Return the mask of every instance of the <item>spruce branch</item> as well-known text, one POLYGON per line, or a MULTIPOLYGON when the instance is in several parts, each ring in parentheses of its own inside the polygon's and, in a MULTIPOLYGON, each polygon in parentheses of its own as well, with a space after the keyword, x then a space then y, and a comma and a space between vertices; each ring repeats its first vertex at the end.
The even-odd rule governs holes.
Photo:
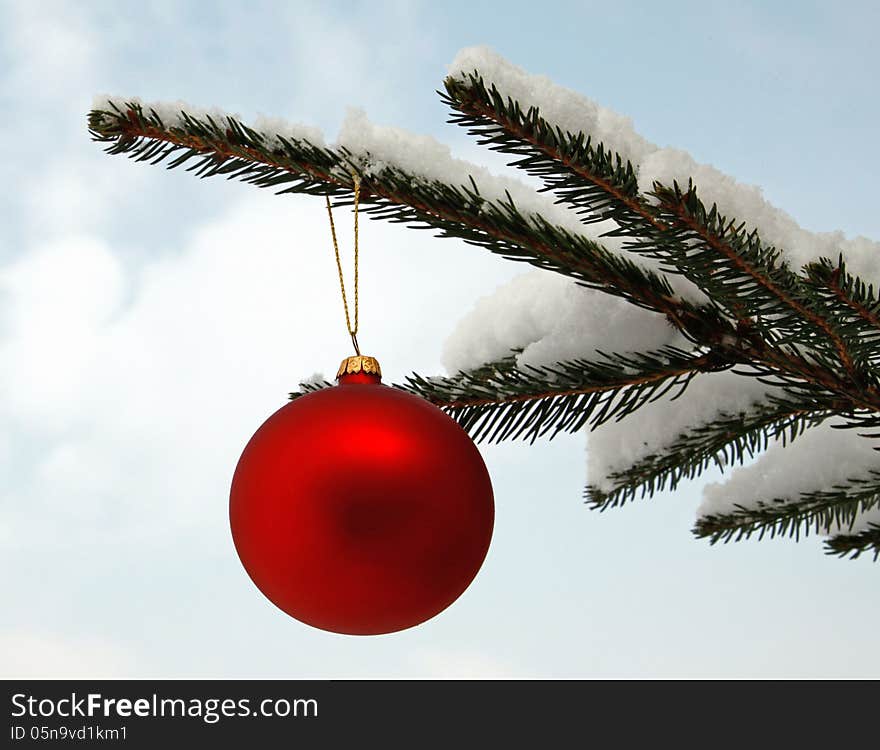
POLYGON ((849 535, 837 535, 825 541, 826 554, 855 559, 868 552, 873 552, 873 559, 875 563, 880 557, 880 524, 872 523, 865 529, 855 534, 849 535))
POLYGON ((638 497, 651 496, 658 491, 675 489, 682 480, 695 478, 712 464, 722 469, 757 455, 778 439, 786 444, 797 438, 806 430, 821 423, 834 414, 831 403, 822 408, 816 402, 785 398, 772 398, 745 411, 734 413, 721 413, 713 422, 695 427, 680 435, 660 453, 649 455, 623 470, 611 473, 607 479, 609 486, 603 489, 593 483, 585 489, 585 498, 592 509, 603 510, 621 505, 638 497))
POLYGON ((880 357, 880 305, 873 288, 848 272, 844 261, 841 255, 835 263, 825 257, 805 266, 806 284, 815 296, 816 304, 825 307, 853 355, 856 366, 863 380, 877 384, 876 375, 872 367, 880 357))
MULTIPOLYGON (((492 84, 488 88, 477 70, 461 78, 447 77, 441 97, 453 111, 450 122, 464 126, 490 149, 522 157, 509 163, 541 178, 545 186, 589 221, 612 219, 619 227, 605 234, 626 237, 625 249, 661 260, 665 270, 682 274, 703 290, 724 312, 712 326, 703 326, 696 340, 706 345, 734 342, 727 350, 731 363, 753 362, 780 381, 802 383, 833 392, 852 401, 852 408, 880 408, 880 391, 863 388, 866 376, 850 343, 798 275, 789 270, 776 249, 763 246, 757 233, 722 217, 715 205, 707 212, 691 183, 684 194, 676 184, 669 188, 655 182, 652 202, 639 194, 633 165, 583 132, 573 133, 545 119, 537 107, 519 103, 492 84)), ((681 330, 681 323, 667 317, 681 330)))
POLYGON ((754 508, 738 506, 734 512, 703 516, 696 523, 693 531, 697 537, 708 538, 711 544, 746 539, 757 533, 759 539, 784 535, 798 539, 812 532, 821 533, 833 526, 844 528, 853 524, 859 514, 871 510, 880 505, 880 471, 870 471, 867 477, 853 478, 836 486, 830 490, 819 490, 801 493, 794 501, 788 498, 776 498, 759 501, 754 508))
POLYGON ((541 178, 545 185, 543 189, 554 192, 562 203, 569 205, 588 222, 611 219, 622 225, 638 224, 642 232, 653 230, 662 233, 668 229, 657 220, 653 209, 640 194, 634 165, 582 132, 573 133, 545 120, 537 106, 531 106, 524 112, 520 103, 501 93, 493 83, 488 88, 477 70, 463 79, 448 76, 444 82, 445 92, 437 92, 454 113, 447 122, 462 126, 478 138, 478 143, 496 151, 522 157, 508 164, 541 178))
POLYGON ((661 217, 680 239, 670 250, 669 258, 680 270, 738 319, 745 308, 754 313, 750 316, 775 346, 800 343, 822 352, 827 343, 848 374, 854 371, 853 358, 837 327, 810 306, 810 298, 799 276, 790 270, 777 249, 763 245, 756 230, 747 231, 744 224, 722 216, 715 204, 707 211, 692 183, 684 193, 676 183, 671 189, 655 182, 653 194, 657 200, 661 217))
POLYGON ((716 362, 712 352, 689 352, 673 347, 665 347, 655 352, 624 354, 606 354, 598 351, 595 361, 579 359, 544 367, 524 366, 518 368, 512 358, 448 378, 425 378, 416 374, 409 376, 404 388, 443 408, 477 441, 496 442, 509 439, 523 438, 532 442, 549 433, 550 439, 561 432, 575 432, 587 425, 594 429, 611 419, 621 419, 649 401, 656 400, 676 388, 675 398, 679 396, 698 372, 714 369, 716 362))
POLYGON ((288 398, 292 401, 309 394, 315 392, 328 388, 333 387, 333 383, 326 380, 319 381, 303 382, 299 383, 299 390, 295 391, 289 393, 288 398))
POLYGON ((458 238, 506 257, 565 274, 585 286, 619 296, 639 306, 666 314, 674 322, 704 320, 703 327, 718 327, 718 321, 694 305, 676 298, 665 279, 582 235, 575 234, 536 215, 521 213, 508 194, 505 200, 487 200, 472 176, 466 185, 449 185, 417 176, 395 166, 386 166, 376 174, 363 175, 370 165, 343 148, 333 149, 315 145, 304 138, 286 138, 257 132, 227 115, 222 124, 209 117, 201 119, 182 113, 183 123, 167 127, 155 111, 145 112, 138 103, 126 103, 125 109, 95 110, 89 113, 89 128, 94 140, 108 144, 107 152, 157 164, 174 155, 167 168, 175 168, 195 159, 187 168, 201 178, 220 175, 262 187, 284 187, 278 193, 326 194, 339 197, 335 205, 347 205, 353 189, 352 170, 361 174, 361 200, 365 214, 418 228, 437 228, 441 236, 458 238))
POLYGON ((494 84, 487 88, 478 70, 461 79, 447 76, 441 98, 455 113, 448 121, 467 127, 469 133, 478 136, 478 142, 500 152, 524 157, 509 164, 540 177, 548 190, 592 220, 613 219, 621 228, 609 234, 631 238, 628 249, 656 257, 695 283, 715 301, 725 303, 726 311, 738 322, 772 320, 771 332, 787 323, 798 329, 803 319, 824 332, 847 369, 852 367, 849 351, 828 322, 798 299, 804 296, 798 277, 779 261, 779 252, 763 246, 754 230, 750 233, 721 215, 715 205, 708 212, 698 198, 692 183, 684 194, 676 183, 670 188, 656 182, 651 197, 658 199, 659 206, 640 195, 634 166, 599 143, 594 145, 589 134, 573 133, 545 120, 537 107, 531 105, 525 114, 521 104, 497 89, 494 84))

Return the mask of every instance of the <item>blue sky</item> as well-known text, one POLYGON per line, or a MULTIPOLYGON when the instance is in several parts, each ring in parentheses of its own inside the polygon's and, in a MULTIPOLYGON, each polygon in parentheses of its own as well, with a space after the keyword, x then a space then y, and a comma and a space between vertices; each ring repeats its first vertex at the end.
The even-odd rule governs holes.
MULTIPOLYGON (((85 115, 95 94, 107 93, 222 107, 250 119, 261 113, 317 125, 332 139, 349 105, 361 106, 377 122, 435 136, 464 157, 498 166, 450 124, 435 92, 458 49, 486 43, 512 61, 633 118, 637 129, 654 142, 682 148, 763 191, 808 229, 880 237, 875 198, 878 53, 875 36, 880 10, 868 3, 558 3, 537 10, 534 3, 218 3, 210 14, 199 3, 61 3, 0 1, 0 155, 6 186, 0 219, 0 563, 7 572, 0 584, 0 672, 3 676, 494 677, 877 676, 880 666, 871 626, 879 614, 875 564, 826 558, 816 538, 711 547, 689 535, 700 491, 697 484, 598 515, 582 505, 586 440, 579 434, 532 446, 513 444, 483 449, 495 488, 498 518, 492 548, 477 581, 449 611, 409 632, 374 638, 353 638, 318 632, 285 617, 257 593, 235 557, 226 522, 228 484, 241 447, 302 376, 333 370, 347 350, 321 200, 272 194, 242 184, 204 180, 106 156, 86 136, 85 115)), ((370 221, 363 229, 362 336, 393 381, 410 371, 439 372, 443 340, 475 302, 524 269, 460 243, 370 221)))

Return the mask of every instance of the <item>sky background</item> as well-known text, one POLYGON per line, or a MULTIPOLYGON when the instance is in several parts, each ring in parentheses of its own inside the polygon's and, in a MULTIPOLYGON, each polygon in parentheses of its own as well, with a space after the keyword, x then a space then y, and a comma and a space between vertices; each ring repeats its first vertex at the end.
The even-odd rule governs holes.
MULTIPOLYGON (((497 520, 492 546, 479 576, 456 604, 429 622, 403 633, 365 639, 310 629, 281 613, 255 589, 237 559, 227 525, 228 488, 236 461, 251 434, 304 376, 333 372, 348 349, 322 199, 276 195, 239 183, 205 180, 105 155, 88 137, 85 117, 97 93, 218 106, 250 120, 263 113, 321 127, 331 142, 349 106, 361 106, 373 121, 435 136, 460 156, 500 169, 504 165, 451 125, 435 91, 459 48, 486 43, 513 62, 632 117, 639 132, 757 186, 807 229, 880 237, 876 197, 880 9, 873 3, 556 3, 546 12, 527 2, 220 2, 209 12, 196 2, 74 3, 0 0, 0 159, 4 187, 0 218, 0 677, 756 677, 879 676, 874 624, 880 616, 877 564, 825 557, 819 539, 750 542, 713 547, 691 536, 700 483, 598 515, 583 506, 585 435, 482 448, 495 488, 497 520)), ((388 381, 399 381, 410 371, 439 373, 444 339, 476 301, 526 269, 462 243, 378 222, 362 223, 361 343, 380 358, 388 381)), ((349 248, 346 221, 340 220, 340 241, 349 248)))

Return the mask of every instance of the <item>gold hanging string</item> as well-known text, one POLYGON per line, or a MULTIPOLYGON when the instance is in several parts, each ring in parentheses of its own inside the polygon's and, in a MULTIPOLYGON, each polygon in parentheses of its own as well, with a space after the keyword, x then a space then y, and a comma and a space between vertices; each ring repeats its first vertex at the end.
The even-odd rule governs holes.
POLYGON ((354 184, 354 324, 352 328, 341 262, 329 196, 325 196, 326 203, 330 224, 332 238, 339 278, 347 329, 351 337, 356 354, 361 355, 357 338, 359 323, 359 312, 358 237, 358 209, 360 189, 360 178, 352 171, 352 176, 354 184))

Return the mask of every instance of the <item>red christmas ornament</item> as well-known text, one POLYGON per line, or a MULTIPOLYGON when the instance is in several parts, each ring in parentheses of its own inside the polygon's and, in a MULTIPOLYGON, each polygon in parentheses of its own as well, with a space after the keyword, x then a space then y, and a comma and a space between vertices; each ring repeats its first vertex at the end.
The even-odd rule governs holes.
POLYGON ((321 629, 346 634, 382 634, 409 628, 437 615, 459 597, 477 574, 490 544, 494 520, 494 503, 490 478, 478 450, 464 430, 438 408, 416 396, 382 385, 378 363, 372 357, 350 357, 342 363, 336 386, 302 396, 276 411, 257 431, 244 449, 233 478, 230 502, 231 529, 238 555, 254 583, 274 604, 298 620, 321 629))

